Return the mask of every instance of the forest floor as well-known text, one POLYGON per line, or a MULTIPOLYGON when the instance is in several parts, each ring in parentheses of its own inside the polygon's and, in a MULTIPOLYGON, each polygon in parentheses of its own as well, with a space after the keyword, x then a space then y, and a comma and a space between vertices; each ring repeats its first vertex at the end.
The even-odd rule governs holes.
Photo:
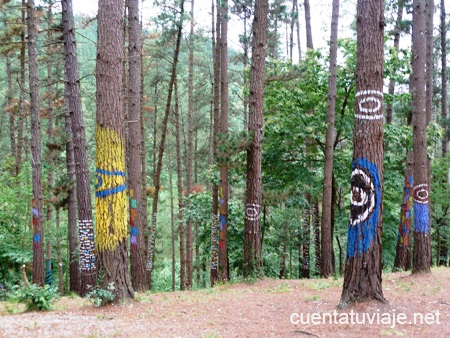
POLYGON ((337 309, 342 288, 343 279, 279 280, 266 279, 252 284, 227 284, 210 289, 182 292, 150 293, 137 293, 133 303, 95 308, 88 300, 75 297, 62 297, 56 302, 52 311, 44 312, 19 312, 23 307, 6 302, 0 302, 0 337, 194 337, 370 337, 393 336, 416 337, 450 337, 450 268, 433 268, 431 274, 412 275, 407 272, 383 274, 383 290, 387 303, 372 302, 356 304, 343 310, 337 309))

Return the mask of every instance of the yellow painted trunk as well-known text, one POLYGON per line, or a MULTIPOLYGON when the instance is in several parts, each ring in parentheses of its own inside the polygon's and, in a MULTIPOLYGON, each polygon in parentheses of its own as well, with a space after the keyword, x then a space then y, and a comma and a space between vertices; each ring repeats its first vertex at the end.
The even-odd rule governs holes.
POLYGON ((126 240, 127 234, 127 213, 125 163, 125 159, 124 138, 119 135, 115 130, 97 126, 96 133, 96 143, 97 147, 96 156, 96 240, 96 249, 100 252, 107 250, 113 251, 121 241, 126 240))

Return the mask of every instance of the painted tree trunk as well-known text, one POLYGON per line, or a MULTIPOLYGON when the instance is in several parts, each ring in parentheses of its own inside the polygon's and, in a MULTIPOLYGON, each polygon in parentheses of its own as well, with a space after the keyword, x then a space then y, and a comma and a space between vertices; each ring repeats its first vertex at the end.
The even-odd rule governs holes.
POLYGON ((128 172, 129 194, 129 221, 131 233, 130 238, 130 253, 131 275, 133 289, 141 291, 147 289, 148 285, 146 282, 145 263, 144 229, 142 219, 142 185, 141 176, 142 172, 141 151, 141 88, 141 44, 139 14, 139 0, 128 0, 128 24, 129 42, 128 46, 129 70, 128 99, 128 172))
POLYGON ((244 256, 243 267, 244 277, 261 274, 262 264, 262 246, 261 223, 262 188, 262 171, 261 167, 262 157, 263 125, 263 121, 265 61, 265 50, 267 43, 267 30, 268 0, 256 0, 255 5, 253 28, 252 58, 251 63, 249 109, 249 127, 248 131, 252 134, 253 139, 247 151, 247 164, 246 197, 244 231, 244 256))
POLYGON ((351 179, 351 208, 348 232, 347 250, 343 289, 340 303, 340 307, 345 307, 350 303, 374 299, 385 302, 382 290, 382 269, 381 242, 383 207, 383 58, 384 36, 384 0, 358 0, 357 9, 357 54, 356 77, 356 104, 355 125, 353 137, 354 146, 351 179))
POLYGON ((96 81, 97 88, 96 141, 96 245, 99 259, 100 271, 103 276, 103 288, 114 282, 114 292, 117 300, 135 297, 132 287, 128 270, 127 231, 127 221, 126 212, 127 208, 125 168, 125 149, 123 105, 123 60, 124 56, 123 43, 123 2, 119 0, 108 1, 99 0, 96 81))
POLYGON ((408 271, 411 267, 411 254, 410 250, 411 238, 411 221, 412 205, 414 181, 413 176, 412 152, 408 152, 407 161, 407 166, 405 174, 403 193, 403 198, 400 216, 400 222, 398 230, 398 235, 396 253, 394 264, 394 270, 401 270, 408 271))
POLYGON ((430 266, 431 260, 430 251, 430 220, 429 207, 430 191, 428 179, 428 169, 427 148, 426 125, 427 114, 426 109, 426 88, 425 76, 426 54, 426 0, 413 0, 413 7, 412 54, 412 78, 411 82, 413 103, 413 147, 414 169, 414 186, 413 190, 414 208, 414 237, 413 260, 413 273, 426 272, 430 272, 430 266))
POLYGON ((43 190, 42 185, 41 136, 40 123, 39 100, 39 89, 38 68, 36 43, 37 39, 36 16, 36 12, 34 0, 28 0, 27 7, 28 50, 29 74, 30 103, 31 121, 31 142, 32 164, 32 195, 33 193, 32 208, 33 238, 32 237, 33 249, 33 254, 32 277, 33 283, 40 285, 44 285, 44 239, 43 216, 43 190))
MULTIPOLYGON (((53 125, 54 121, 53 100, 53 66, 52 68, 53 59, 52 52, 56 52, 50 47, 48 47, 47 54, 47 77, 46 81, 47 87, 47 137, 50 144, 54 142, 54 130, 53 125)), ((46 160, 48 168, 47 171, 47 177, 46 188, 47 196, 52 196, 52 193, 48 189, 54 186, 54 153, 52 147, 47 147, 46 156, 46 160)), ((52 243, 51 236, 47 236, 46 249, 45 274, 45 284, 50 285, 52 284, 52 243)), ((46 233, 51 234, 53 211, 53 206, 51 203, 47 203, 46 222, 47 224, 46 229, 46 233)), ((47 36, 49 42, 53 40, 52 22, 53 20, 51 5, 47 13, 47 30, 48 28, 47 36)))
POLYGON ((85 130, 83 118, 79 77, 79 71, 73 13, 72 0, 61 0, 62 9, 63 31, 65 62, 65 106, 66 114, 69 114, 71 124, 69 133, 72 137, 73 141, 74 172, 76 177, 76 191, 78 219, 78 232, 80 247, 80 266, 81 274, 80 295, 84 296, 97 281, 97 269, 94 240, 94 232, 92 208, 90 189, 90 182, 85 130))

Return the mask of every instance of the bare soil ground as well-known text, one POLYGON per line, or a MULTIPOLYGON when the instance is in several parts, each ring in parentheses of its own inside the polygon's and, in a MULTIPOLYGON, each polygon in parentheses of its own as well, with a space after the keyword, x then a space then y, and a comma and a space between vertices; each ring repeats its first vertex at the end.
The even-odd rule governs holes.
POLYGON ((383 274, 383 289, 387 304, 375 302, 356 304, 343 310, 337 310, 342 287, 342 279, 284 280, 263 280, 253 284, 225 285, 198 291, 136 294, 136 301, 125 305, 110 305, 96 309, 87 299, 61 297, 50 312, 27 312, 10 314, 21 310, 19 306, 0 301, 0 337, 233 337, 372 337, 393 336, 416 337, 450 337, 450 268, 434 268, 431 274, 415 275, 406 272, 383 274))

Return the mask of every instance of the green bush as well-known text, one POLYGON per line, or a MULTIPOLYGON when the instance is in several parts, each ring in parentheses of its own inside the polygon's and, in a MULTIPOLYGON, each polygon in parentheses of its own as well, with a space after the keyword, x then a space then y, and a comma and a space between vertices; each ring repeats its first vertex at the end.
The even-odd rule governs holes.
POLYGON ((20 302, 26 304, 28 310, 42 310, 46 311, 51 309, 52 304, 59 296, 57 288, 49 285, 41 286, 35 284, 31 284, 33 285, 22 287, 17 287, 14 293, 15 298, 20 302))
POLYGON ((92 302, 95 307, 103 306, 115 300, 115 295, 113 292, 115 289, 114 283, 109 283, 106 289, 98 288, 96 288, 87 294, 87 298, 92 302))

